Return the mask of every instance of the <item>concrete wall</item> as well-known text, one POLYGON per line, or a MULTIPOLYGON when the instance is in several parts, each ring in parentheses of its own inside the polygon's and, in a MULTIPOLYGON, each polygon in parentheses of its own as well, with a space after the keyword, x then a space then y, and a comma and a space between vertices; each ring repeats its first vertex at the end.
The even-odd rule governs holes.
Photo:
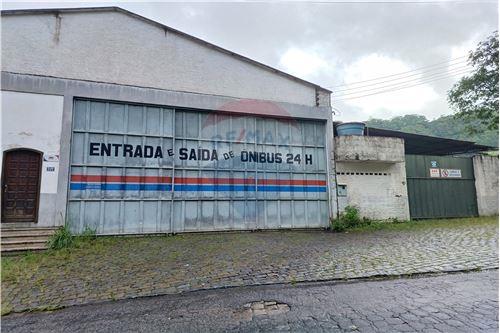
POLYGON ((383 219, 397 218, 401 220, 406 220, 410 219, 409 212, 408 197, 406 183, 406 173, 404 163, 394 163, 390 164, 375 162, 337 162, 336 166, 337 182, 338 186, 343 185, 347 185, 347 197, 338 197, 339 203, 339 211, 342 212, 347 205, 355 206, 359 209, 362 216, 374 219, 383 219))
POLYGON ((404 154, 404 140, 397 138, 358 136, 340 136, 335 138, 335 153, 337 186, 346 188, 348 196, 338 196, 339 213, 349 205, 358 207, 362 216, 374 219, 384 219, 397 218, 403 220, 409 219, 409 207, 406 180, 406 174, 404 154))
POLYGON ((477 155, 473 157, 474 172, 478 209, 479 216, 485 216, 498 215, 499 201, 499 158, 497 157, 477 155))
MULTIPOLYGON (((2 129, 1 141, 2 152, 18 148, 29 148, 42 152, 44 159, 42 166, 38 226, 49 226, 62 222, 61 218, 56 216, 56 197, 58 185, 59 163, 61 136, 63 108, 63 97, 61 96, 1 91, 1 107, 2 129), (48 171, 48 167, 54 167, 53 171, 48 171)), ((0 170, 2 166, 0 161, 0 170)))
POLYGON ((118 11, 102 11, 100 12, 72 12, 13 15, 2 15, 1 29, 2 45, 2 70, 9 72, 93 81, 205 94, 291 103, 310 106, 330 106, 330 93, 313 86, 223 52, 151 22, 118 11))
POLYGON ((405 160, 404 153, 404 140, 399 138, 367 136, 337 136, 335 139, 336 150, 335 157, 337 161, 367 161, 398 162, 402 162, 405 160))

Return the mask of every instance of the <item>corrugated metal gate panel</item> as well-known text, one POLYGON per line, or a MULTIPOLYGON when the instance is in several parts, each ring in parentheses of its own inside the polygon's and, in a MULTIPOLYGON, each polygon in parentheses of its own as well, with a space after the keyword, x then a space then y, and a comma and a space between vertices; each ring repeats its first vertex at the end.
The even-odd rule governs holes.
POLYGON ((307 227, 319 227, 328 225, 328 208, 325 137, 325 124, 321 122, 298 120, 282 120, 249 116, 237 116, 215 113, 79 99, 75 100, 71 154, 70 197, 68 212, 70 223, 75 232, 80 232, 87 226, 96 229, 99 234, 145 233, 307 227))
POLYGON ((415 219, 422 218, 468 217, 478 215, 472 158, 437 156, 406 155, 406 166, 408 193, 410 210, 410 217, 415 219), (441 176, 441 169, 452 169, 461 171, 461 177, 457 178, 444 178, 440 177, 434 178, 430 176, 430 168, 438 169, 441 176))

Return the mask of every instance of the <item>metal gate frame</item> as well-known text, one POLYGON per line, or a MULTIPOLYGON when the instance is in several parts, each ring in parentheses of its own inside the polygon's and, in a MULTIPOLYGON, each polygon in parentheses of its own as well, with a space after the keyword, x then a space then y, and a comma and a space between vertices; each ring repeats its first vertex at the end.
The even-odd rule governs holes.
MULTIPOLYGON (((323 154, 324 162, 324 170, 320 172, 324 175, 326 183, 326 190, 327 198, 323 199, 308 199, 304 198, 303 201, 314 201, 319 211, 317 211, 318 217, 320 220, 322 210, 319 203, 323 201, 326 203, 325 210, 326 215, 328 219, 329 207, 329 193, 330 195, 329 186, 328 171, 329 167, 328 152, 328 145, 326 133, 327 123, 323 122, 325 127, 324 144, 320 147, 324 150, 323 154)), ((97 102, 112 103, 138 106, 143 107, 149 107, 165 109, 171 109, 173 112, 173 119, 175 120, 175 111, 192 111, 200 113, 201 112, 214 112, 216 111, 179 108, 161 105, 155 105, 122 101, 105 100, 89 98, 79 98, 75 97, 74 102, 78 101, 97 102)), ((178 230, 173 223, 174 219, 173 216, 174 212, 173 201, 199 201, 204 198, 175 198, 172 196, 168 201, 172 202, 172 206, 170 207, 171 215, 169 232, 189 232, 189 230, 178 230)), ((71 188, 70 190, 71 178, 68 184, 68 216, 70 216, 69 207, 72 201, 76 201, 70 197, 71 188)), ((71 133, 71 142, 70 146, 72 147, 73 143, 73 125, 75 113, 73 109, 73 117, 71 133)), ((280 206, 279 201, 284 200, 278 197, 276 200, 277 204, 278 202, 277 209, 278 218, 280 218, 280 206)), ((280 170, 265 171, 267 170, 259 170, 255 173, 273 172, 279 174, 280 170)), ((173 132, 172 139, 172 146, 175 150, 175 144, 176 136, 173 132)), ((219 171, 229 171, 227 172, 240 171, 245 172, 246 170, 225 169, 219 171)), ((175 161, 171 168, 173 179, 175 176, 175 161)), ((318 119, 304 119, 305 121, 318 122, 318 119)), ((266 201, 266 198, 255 198, 256 201, 266 201)), ((245 115, 252 117, 262 117, 262 115, 245 115)), ((73 152, 70 150, 70 161, 72 161, 73 152)), ((226 198, 227 201, 233 201, 236 199, 231 198, 226 198)), ((293 197, 290 201, 292 204, 291 210, 293 211, 293 197)), ((304 175, 308 172, 305 171, 301 171, 304 175)), ((184 207, 185 202, 182 202, 182 206, 184 207)), ((235 114, 235 116, 241 116, 243 115, 235 114)), ((181 138, 181 140, 188 140, 185 138, 181 138)), ((267 214, 264 215, 267 221, 267 214)), ((156 231, 163 233, 166 231, 156 231)), ((120 234, 125 234, 128 232, 123 232, 120 234)), ((259 143, 255 142, 255 146, 259 143)), ((73 166, 73 162, 69 163, 73 166)), ((139 201, 142 199, 138 199, 135 201, 139 201)), ((233 216, 231 212, 229 216, 233 216)), ((175 122, 174 123, 174 131, 175 129, 175 122)), ((232 228, 229 230, 236 230, 232 228)), ((245 199, 241 198, 240 201, 245 199)), ((275 119, 275 117, 269 117, 275 119)), ((71 171, 69 176, 71 177, 71 171)), ((273 145, 278 146, 278 144, 273 145)))
POLYGON ((465 217, 473 217, 478 216, 478 209, 473 165, 472 158, 468 157, 435 156, 419 155, 405 155, 406 171, 410 218, 415 219, 446 218, 465 217), (441 169, 461 169, 461 178, 443 178, 441 169), (431 177, 431 173, 430 169, 438 169, 439 177, 431 177))

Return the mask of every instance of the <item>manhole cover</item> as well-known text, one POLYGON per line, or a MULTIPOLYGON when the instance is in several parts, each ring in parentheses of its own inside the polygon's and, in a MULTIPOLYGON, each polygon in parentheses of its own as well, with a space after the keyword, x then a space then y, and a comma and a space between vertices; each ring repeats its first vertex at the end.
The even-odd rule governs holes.
POLYGON ((248 316, 255 317, 253 316, 269 315, 269 316, 273 315, 282 314, 290 311, 290 307, 288 304, 275 301, 257 301, 253 302, 244 304, 243 308, 244 308, 243 312, 248 316))

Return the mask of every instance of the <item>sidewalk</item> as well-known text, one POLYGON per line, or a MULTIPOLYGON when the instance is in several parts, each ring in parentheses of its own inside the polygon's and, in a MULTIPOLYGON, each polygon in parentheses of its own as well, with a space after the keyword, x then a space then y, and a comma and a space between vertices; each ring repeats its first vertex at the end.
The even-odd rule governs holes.
POLYGON ((28 256, 24 258, 3 258, 2 295, 2 313, 39 309, 51 309, 65 306, 136 297, 176 293, 193 290, 235 286, 341 279, 436 272, 498 268, 498 239, 497 218, 482 219, 447 221, 440 223, 423 223, 417 227, 401 230, 358 231, 345 233, 334 233, 323 231, 295 231, 209 234, 188 234, 171 237, 164 236, 120 238, 102 238, 81 248, 28 256))

